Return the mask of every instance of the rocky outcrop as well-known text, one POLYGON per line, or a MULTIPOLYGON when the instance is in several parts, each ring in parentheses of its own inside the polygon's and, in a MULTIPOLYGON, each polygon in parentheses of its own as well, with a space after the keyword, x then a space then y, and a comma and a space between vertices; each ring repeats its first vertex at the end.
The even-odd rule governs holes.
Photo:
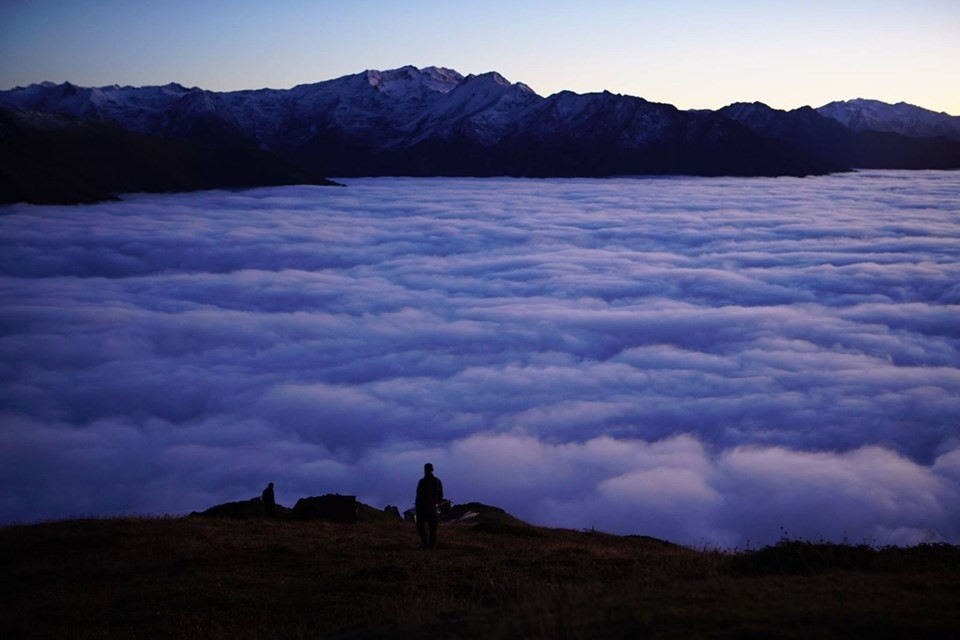
POLYGON ((285 517, 289 514, 290 509, 281 505, 276 504, 274 516, 268 513, 264 504, 259 497, 248 500, 224 503, 210 508, 202 512, 192 512, 190 516, 214 517, 218 518, 247 519, 281 517, 285 517))

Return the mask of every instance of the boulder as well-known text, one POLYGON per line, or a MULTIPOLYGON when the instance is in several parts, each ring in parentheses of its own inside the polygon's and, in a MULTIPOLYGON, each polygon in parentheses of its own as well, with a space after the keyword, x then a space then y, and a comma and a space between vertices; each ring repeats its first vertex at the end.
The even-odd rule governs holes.
POLYGON ((403 519, 397 506, 388 505, 384 509, 384 513, 393 517, 399 520, 403 519))
POLYGON ((296 520, 321 520, 335 522, 344 522, 353 523, 357 521, 357 502, 355 496, 347 496, 336 494, 328 494, 321 496, 316 496, 298 499, 289 517, 296 520))

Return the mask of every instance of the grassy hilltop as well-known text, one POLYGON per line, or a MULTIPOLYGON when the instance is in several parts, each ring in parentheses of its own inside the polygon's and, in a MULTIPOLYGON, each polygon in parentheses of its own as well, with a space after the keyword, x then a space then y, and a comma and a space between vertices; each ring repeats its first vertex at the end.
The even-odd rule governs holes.
POLYGON ((414 526, 371 510, 355 524, 199 517, 143 519, 76 520, 0 528, 0 638, 588 638, 954 638, 960 626, 960 547, 937 545, 903 549, 790 542, 747 552, 697 551, 654 539, 531 527, 495 509, 466 504, 481 515, 469 520, 441 525, 438 549, 420 550, 414 526))

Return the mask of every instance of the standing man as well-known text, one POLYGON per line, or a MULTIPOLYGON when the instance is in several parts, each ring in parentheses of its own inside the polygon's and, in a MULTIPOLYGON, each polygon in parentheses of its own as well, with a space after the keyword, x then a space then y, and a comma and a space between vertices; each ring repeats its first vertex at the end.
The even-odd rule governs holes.
POLYGON ((274 485, 271 481, 262 493, 261 498, 266 513, 269 517, 273 517, 275 514, 275 504, 274 485))
POLYGON ((440 479, 434 476, 434 469, 432 463, 426 463, 424 467, 424 477, 418 482, 415 503, 417 528, 424 548, 433 548, 436 544, 436 535, 438 523, 437 506, 443 499, 443 488, 440 479), (427 530, 429 526, 429 538, 427 530))

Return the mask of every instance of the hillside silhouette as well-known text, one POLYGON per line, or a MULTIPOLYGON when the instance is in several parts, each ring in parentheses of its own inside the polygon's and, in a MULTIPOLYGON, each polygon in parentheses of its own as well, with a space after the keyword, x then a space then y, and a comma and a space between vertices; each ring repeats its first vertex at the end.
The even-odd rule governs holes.
POLYGON ((437 549, 420 549, 414 525, 391 511, 358 505, 357 522, 347 523, 206 513, 204 517, 87 519, 0 527, 0 561, 4 567, 0 590, 0 634, 6 638, 124 637, 177 638, 455 638, 854 638, 953 638, 960 625, 960 548, 948 545, 890 548, 789 541, 757 550, 696 550, 652 538, 534 527, 495 507, 476 503, 453 506, 443 519, 437 549))

